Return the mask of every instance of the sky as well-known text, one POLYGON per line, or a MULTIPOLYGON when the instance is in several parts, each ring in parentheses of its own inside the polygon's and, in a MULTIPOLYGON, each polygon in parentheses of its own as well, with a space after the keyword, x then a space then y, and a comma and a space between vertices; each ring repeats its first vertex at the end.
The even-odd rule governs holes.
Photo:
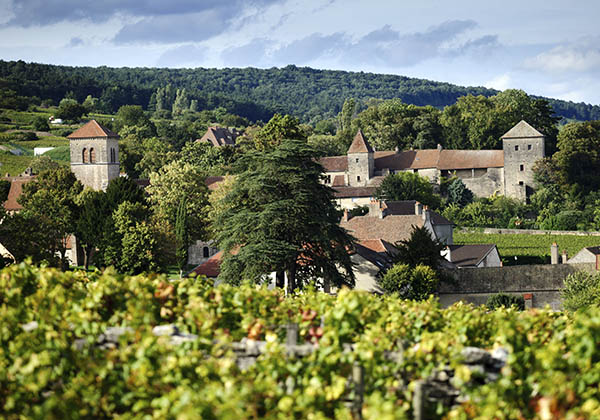
POLYGON ((531 94, 600 105, 600 1, 596 0, 493 0, 164 0, 0 0, 0 59, 77 66, 194 68, 199 67, 281 67, 291 64, 316 68, 403 75, 469 86, 483 86, 502 90, 510 88, 522 89, 531 94))

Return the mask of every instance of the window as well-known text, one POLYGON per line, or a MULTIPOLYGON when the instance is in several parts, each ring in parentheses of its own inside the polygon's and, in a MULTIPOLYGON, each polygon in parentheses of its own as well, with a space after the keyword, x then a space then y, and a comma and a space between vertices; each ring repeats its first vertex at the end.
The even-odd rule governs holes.
POLYGON ((91 163, 95 163, 96 161, 96 157, 94 148, 90 148, 89 153, 89 162, 91 163))
POLYGON ((519 168, 520 171, 524 171, 524 166, 522 163, 519 168))
POLYGON ((519 181, 519 185, 522 186, 524 185, 524 182, 523 181, 519 181))
POLYGON ((529 151, 530 150, 532 149, 532 145, 529 145, 527 146, 529 151))
POLYGON ((113 148, 111 148, 110 153, 110 162, 112 163, 116 162, 116 156, 115 149, 113 148))
POLYGON ((88 159, 87 150, 86 148, 83 148, 82 153, 82 162, 84 163, 88 163, 88 159))
POLYGON ((517 145, 515 145, 515 151, 518 151, 519 150, 519 146, 517 145))
POLYGON ((357 163, 359 163, 359 158, 356 158, 355 161, 357 163))
POLYGON ((361 181, 360 176, 357 176, 357 182, 360 182, 361 181))
POLYGON ((203 256, 204 258, 208 258, 209 256, 209 248, 205 246, 204 248, 203 246, 203 256))
POLYGON ((326 175, 326 179, 325 180, 326 184, 330 184, 331 182, 331 175, 326 175))

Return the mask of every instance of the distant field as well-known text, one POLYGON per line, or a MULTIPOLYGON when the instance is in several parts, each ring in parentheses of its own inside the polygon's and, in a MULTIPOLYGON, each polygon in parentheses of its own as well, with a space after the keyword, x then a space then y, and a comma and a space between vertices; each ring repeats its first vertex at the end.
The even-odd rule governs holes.
POLYGON ((0 174, 3 178, 7 173, 10 176, 16 176, 23 172, 30 164, 30 163, 34 156, 19 156, 8 154, 1 153, 0 156, 0 174))
POLYGON ((550 247, 554 241, 559 245, 560 254, 565 249, 571 258, 584 247, 600 245, 600 237, 568 235, 538 235, 516 234, 495 234, 473 233, 454 233, 454 244, 482 244, 493 243, 497 245, 500 254, 505 265, 543 263, 548 262, 550 258, 550 247))

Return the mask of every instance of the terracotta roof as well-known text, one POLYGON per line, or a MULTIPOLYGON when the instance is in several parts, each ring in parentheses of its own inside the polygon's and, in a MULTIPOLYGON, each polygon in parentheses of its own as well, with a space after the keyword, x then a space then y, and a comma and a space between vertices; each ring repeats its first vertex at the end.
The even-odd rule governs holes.
POLYGON ((332 184, 332 186, 335 187, 345 186, 345 179, 344 175, 335 175, 332 184))
POLYGON ((470 169, 481 168, 504 167, 504 154, 502 150, 441 150, 437 169, 444 170, 470 169))
POLYGON ((349 231, 360 242, 368 240, 383 240, 392 244, 410 237, 413 229, 413 225, 417 227, 422 227, 424 222, 422 215, 395 215, 387 216, 383 219, 366 215, 368 216, 358 216, 351 219, 346 222, 341 221, 340 225, 349 231))
POLYGON ((344 198, 365 197, 372 197, 375 195, 376 187, 336 187, 334 194, 335 198, 344 198))
POLYGON ((471 244, 469 245, 449 245, 450 251, 450 261, 459 267, 475 267, 497 246, 494 244, 471 244))
POLYGON ((355 153, 373 153, 373 149, 365 138, 361 130, 359 129, 350 147, 347 152, 348 154, 355 153))
POLYGON ((506 133, 501 137, 502 139, 519 138, 537 138, 545 136, 534 128, 524 120, 522 120, 513 127, 506 133))
POLYGON ((72 139, 95 138, 101 137, 102 138, 119 138, 118 134, 115 133, 108 129, 104 127, 95 120, 90 120, 90 121, 72 133, 66 138, 72 139))
POLYGON ((224 181, 225 177, 221 176, 210 176, 205 179, 205 183, 209 190, 213 190, 217 189, 220 183, 224 181))
POLYGON ((33 176, 29 176, 25 177, 18 177, 6 178, 11 181, 11 184, 7 200, 3 203, 4 207, 7 211, 18 211, 23 208, 17 201, 22 192, 23 185, 31 181, 36 177, 33 176))
POLYGON ((221 147, 226 145, 235 146, 235 142, 236 138, 240 136, 240 133, 236 130, 229 129, 224 127, 213 126, 208 128, 205 134, 201 138, 196 140, 198 142, 207 142, 211 144, 216 147, 221 147))
POLYGON ((386 213, 389 215, 416 215, 415 207, 417 202, 416 200, 403 200, 401 201, 383 201, 382 204, 383 208, 387 210, 386 213))
POLYGON ((359 244, 364 247, 368 248, 375 252, 384 253, 392 253, 392 254, 396 253, 396 248, 392 244, 380 239, 371 239, 369 240, 360 241, 359 244))
POLYGON ((347 156, 336 156, 332 157, 324 157, 319 159, 319 163, 323 166, 325 172, 344 172, 347 170, 348 160, 347 156))
POLYGON ((375 265, 379 268, 382 269, 389 267, 391 265, 391 261, 388 255, 384 252, 380 252, 364 246, 362 243, 356 243, 354 247, 354 251, 359 255, 375 265))
POLYGON ((220 272, 220 268, 223 252, 219 251, 203 263, 194 268, 187 276, 188 276, 194 272, 196 276, 203 275, 210 278, 217 278, 220 272))

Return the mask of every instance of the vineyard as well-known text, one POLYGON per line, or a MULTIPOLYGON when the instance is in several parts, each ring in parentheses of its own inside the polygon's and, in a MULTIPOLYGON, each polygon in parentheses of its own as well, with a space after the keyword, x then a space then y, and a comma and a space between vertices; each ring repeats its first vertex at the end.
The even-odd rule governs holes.
POLYGON ((127 277, 108 271, 101 273, 66 272, 20 264, 0 271, 0 417, 11 419, 141 418, 214 419, 323 419, 328 418, 413 419, 413 397, 420 381, 442 371, 453 371, 452 384, 465 396, 456 406, 436 405, 427 418, 468 419, 583 419, 600 418, 600 309, 574 315, 535 310, 520 312, 510 308, 493 311, 461 304, 442 310, 434 298, 420 303, 343 290, 336 297, 312 290, 287 298, 282 292, 248 285, 239 287, 225 285, 214 288, 204 278, 169 281, 158 275, 127 277), (464 368, 464 349, 470 346, 488 350, 503 349, 509 354, 496 380, 482 383, 476 370, 464 368), (234 343, 262 341, 263 349, 253 364, 241 369, 236 360, 234 343), (361 369, 361 405, 356 413, 346 400, 358 365, 361 369), (302 357, 295 357, 285 350, 290 325, 297 325, 298 344, 311 349, 302 357), (167 325, 178 330, 179 340, 155 332, 167 325), (107 337, 117 326, 121 332, 112 343, 107 337), (389 357, 391 351, 401 357, 389 357))
POLYGON ((501 257, 505 265, 539 263, 549 263, 550 259, 550 248, 553 242, 557 243, 561 252, 566 250, 570 258, 586 247, 600 245, 600 237, 594 236, 558 235, 500 234, 470 233, 454 232, 454 244, 496 244, 501 257))

